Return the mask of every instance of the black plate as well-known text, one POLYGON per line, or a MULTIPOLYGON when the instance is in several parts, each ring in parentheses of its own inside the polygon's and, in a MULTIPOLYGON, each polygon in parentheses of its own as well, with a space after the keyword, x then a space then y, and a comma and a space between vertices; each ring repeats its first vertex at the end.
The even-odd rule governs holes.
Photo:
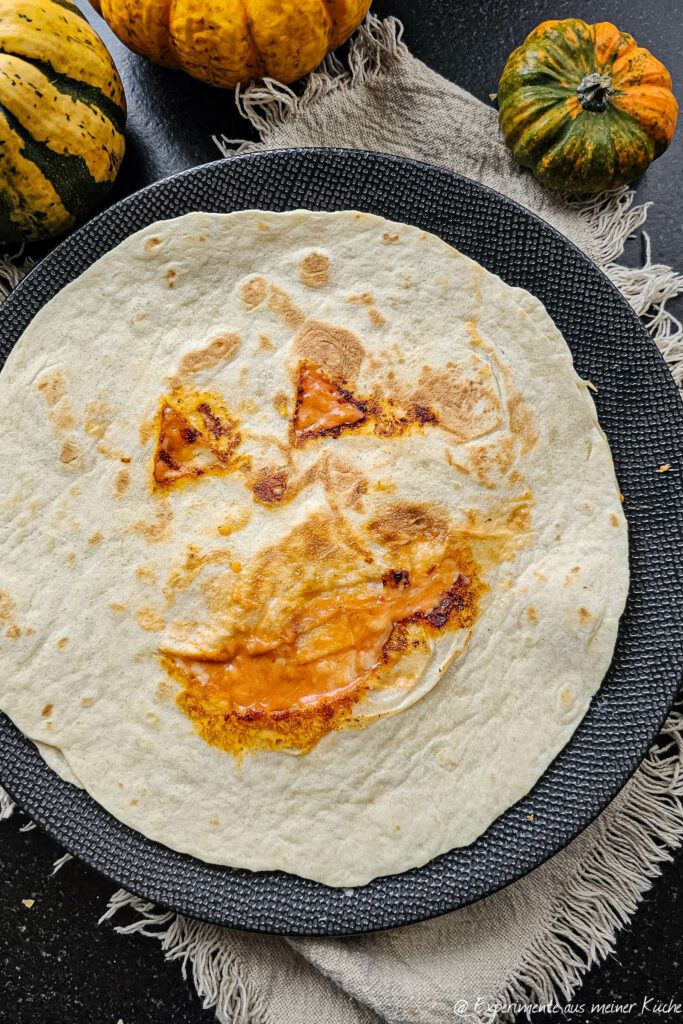
POLYGON ((681 541, 683 406, 663 360, 632 310, 600 271, 561 235, 520 207, 481 185, 434 167, 371 153, 330 150, 292 150, 250 155, 201 167, 151 186, 104 212, 65 241, 27 277, 0 309, 2 360, 38 310, 61 288, 128 235, 155 220, 197 210, 221 212, 256 207, 278 211, 304 207, 316 210, 359 209, 410 223, 437 234, 513 285, 528 289, 543 301, 571 347, 578 373, 597 384, 596 405, 612 449, 630 528, 632 584, 610 671, 579 728, 528 797, 508 810, 472 846, 442 855, 424 867, 374 881, 357 889, 334 889, 281 872, 255 873, 210 865, 151 842, 113 818, 86 794, 59 779, 6 717, 0 715, 0 778, 20 806, 65 848, 126 889, 191 916, 234 927, 290 934, 347 934, 407 924, 460 907, 511 883, 561 849, 607 805, 637 766, 664 719, 679 687, 683 662, 683 548, 681 541), (662 463, 672 463, 669 473, 657 472, 662 463))

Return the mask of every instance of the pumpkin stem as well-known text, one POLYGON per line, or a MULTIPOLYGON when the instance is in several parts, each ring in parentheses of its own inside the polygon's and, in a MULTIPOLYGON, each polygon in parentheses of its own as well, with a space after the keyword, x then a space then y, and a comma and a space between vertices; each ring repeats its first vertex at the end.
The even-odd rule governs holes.
POLYGON ((577 93, 583 109, 593 112, 604 112, 609 105, 609 97, 614 93, 611 76, 607 74, 601 74, 594 72, 584 77, 577 89, 577 93))

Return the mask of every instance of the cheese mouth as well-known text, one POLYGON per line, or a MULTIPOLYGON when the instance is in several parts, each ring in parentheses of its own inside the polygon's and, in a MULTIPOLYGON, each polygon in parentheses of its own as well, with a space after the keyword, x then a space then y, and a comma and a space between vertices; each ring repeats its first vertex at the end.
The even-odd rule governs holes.
MULTIPOLYGON (((271 580, 265 579, 262 558, 223 595, 227 599, 225 619, 206 626, 199 637, 192 627, 163 644, 160 653, 165 670, 183 686, 177 699, 206 740, 231 751, 248 746, 275 749, 307 750, 332 729, 366 725, 383 715, 396 713, 420 698, 438 679, 439 671, 428 673, 439 639, 447 639, 438 666, 442 669, 465 645, 487 588, 478 565, 462 538, 449 537, 436 547, 425 537, 399 551, 383 553, 396 559, 388 564, 366 559, 332 538, 331 557, 307 578, 304 566, 289 565, 291 577, 303 576, 288 589, 278 584, 279 558, 271 557, 271 580)), ((331 532, 322 515, 306 525, 309 537, 331 532)), ((296 554, 298 536, 281 548, 296 554)))

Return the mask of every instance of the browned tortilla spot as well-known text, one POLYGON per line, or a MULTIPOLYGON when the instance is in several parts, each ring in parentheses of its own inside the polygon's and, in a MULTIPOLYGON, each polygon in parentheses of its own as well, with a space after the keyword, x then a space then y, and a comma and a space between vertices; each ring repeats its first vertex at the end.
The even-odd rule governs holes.
POLYGON ((283 391, 278 391, 273 395, 272 402, 275 409, 279 415, 287 419, 289 415, 289 396, 283 391))
POLYGON ((111 407, 99 401, 94 400, 87 405, 85 412, 84 428, 86 433, 97 441, 102 441, 113 419, 113 411, 111 407))
POLYGON ((86 707, 92 706, 94 702, 94 697, 90 696, 82 696, 81 699, 81 704, 86 707))
POLYGON ((587 626, 592 620, 592 616, 589 610, 582 606, 579 609, 577 615, 579 624, 583 626, 587 626))
POLYGON ((398 242, 400 238, 399 234, 391 234, 385 231, 382 235, 382 242, 385 244, 392 244, 398 242))
POLYGON ((94 532, 88 539, 88 544, 93 545, 99 544, 103 539, 103 534, 99 531, 94 532))
MULTIPOLYGON (((449 464, 465 475, 472 473, 480 485, 489 489, 494 489, 499 485, 501 476, 505 475, 513 464, 515 450, 513 438, 504 437, 491 444, 472 445, 469 449, 464 450, 464 461, 460 463, 450 451, 446 450, 446 458, 449 464)), ((520 478, 510 482, 522 482, 520 478)))
POLYGON ((239 287, 240 296, 245 307, 250 310, 261 304, 265 300, 267 292, 267 283, 264 277, 260 276, 254 276, 241 283, 239 287))
POLYGON ((353 383, 357 377, 365 355, 365 350, 356 335, 344 328, 320 321, 307 321, 292 342, 292 353, 296 359, 316 364, 326 371, 334 380, 353 383))
POLYGON ((136 615, 136 620, 143 630, 151 632, 162 632, 165 628, 165 622, 157 610, 150 606, 143 606, 138 611, 136 615))
POLYGON ((15 607, 15 603, 8 593, 0 589, 0 622, 12 622, 15 607))
POLYGON ((260 334, 259 337, 258 351, 270 350, 274 350, 275 346, 271 339, 265 334, 260 334))
POLYGON ((19 627, 15 624, 9 626, 6 630, 6 636, 11 639, 18 639, 21 635, 21 631, 19 627))
POLYGON ((74 415, 72 406, 67 396, 63 396, 55 406, 50 414, 50 419, 56 435, 65 434, 72 430, 76 424, 76 419, 74 415))
POLYGON ((182 563, 173 565, 168 574, 167 582, 164 588, 164 594, 169 604, 173 604, 176 594, 188 588, 194 580, 207 565, 228 564, 233 560, 233 555, 229 549, 223 548, 201 554, 195 544, 188 544, 185 551, 185 556, 182 563))
POLYGON ((393 503, 386 506, 379 515, 368 523, 368 528, 381 544, 391 547, 400 547, 420 538, 437 540, 444 537, 448 528, 448 511, 445 506, 436 504, 393 503))
POLYGON ((79 460, 81 453, 77 444, 72 440, 68 439, 63 443, 59 457, 60 462, 65 465, 73 465, 79 460))
POLYGON ((323 287, 328 283, 330 272, 330 259, 324 254, 314 250, 301 260, 299 264, 299 274, 301 282, 306 286, 314 289, 323 287))
POLYGON ((257 229, 260 231, 270 231, 270 225, 266 222, 262 221, 257 221, 257 229))
POLYGON ((459 378, 448 372, 438 372, 428 367, 424 367, 416 389, 412 396, 413 401, 421 403, 436 410, 440 424, 460 442, 466 442, 485 435, 500 426, 502 421, 498 397, 494 390, 475 380, 459 378))
POLYGON ((140 443, 144 446, 153 436, 154 438, 157 429, 158 419, 157 415, 155 414, 140 424, 139 431, 140 443))
POLYGON ((535 623, 537 620, 537 612, 535 608, 530 605, 527 609, 527 617, 530 622, 535 623))
POLYGON ((145 583, 156 584, 158 577, 158 568, 155 562, 149 562, 136 567, 135 574, 140 581, 145 583))
POLYGON ((169 538, 171 534, 171 524, 173 516, 171 509, 166 506, 162 506, 156 509, 155 516, 152 521, 139 521, 133 524, 132 530, 137 533, 150 543, 157 543, 169 538))
POLYGON ((331 505, 349 508, 357 512, 363 512, 363 496, 368 492, 368 483, 367 479, 356 466, 339 457, 329 456, 323 459, 318 472, 318 477, 322 483, 331 505))
POLYGON ((69 641, 69 637, 63 637, 58 640, 56 645, 60 650, 65 648, 69 641))
POLYGON ((367 312, 370 321, 376 326, 383 326, 386 322, 386 318, 375 305, 368 307, 367 312))
POLYGON ((217 527, 217 532, 224 537, 243 528, 249 521, 252 515, 252 510, 247 506, 238 506, 230 510, 223 522, 217 527))
POLYGON ((372 292, 367 290, 357 294, 352 294, 347 297, 347 303, 352 304, 362 304, 370 306, 374 303, 374 296, 372 292))
POLYGON ((241 336, 235 332, 227 332, 216 337, 205 347, 188 353, 181 359, 178 369, 179 374, 192 374, 212 369, 220 363, 228 360, 234 355, 241 343, 241 336))
POLYGON ((161 701, 164 701, 172 699, 175 693, 177 688, 173 685, 169 679, 161 679, 158 683, 156 689, 156 698, 161 701))
POLYGON ((109 602, 109 608, 114 611, 120 613, 124 613, 127 611, 127 607, 121 603, 115 602, 109 602))
POLYGON ((538 433, 535 426, 534 418, 530 408, 523 399, 521 394, 517 392, 508 399, 507 406, 511 433, 520 443, 521 455, 529 452, 538 439, 538 433))
POLYGON ((54 706, 52 703, 48 703, 42 708, 41 716, 46 718, 51 715, 54 708, 54 706))
POLYGON ((144 246, 145 251, 150 251, 157 247, 158 245, 162 244, 162 240, 157 237, 152 237, 147 239, 144 246))
POLYGON ((619 517, 615 514, 611 512, 609 519, 611 525, 616 528, 620 526, 620 522, 619 517))
POLYGON ((169 269, 165 276, 165 280, 169 289, 173 289, 175 287, 176 271, 173 269, 169 269))
POLYGON ((125 468, 118 471, 115 478, 114 489, 115 495, 122 496, 129 489, 130 483, 130 473, 125 468))
POLYGON ((41 393, 48 407, 52 407, 64 396, 66 388, 65 382, 62 374, 58 371, 51 371, 46 374, 38 381, 37 388, 41 393))
POLYGON ((305 320, 305 316, 298 308, 293 301, 290 295, 278 286, 272 283, 269 286, 267 305, 269 309, 279 317, 288 328, 295 329, 301 326, 305 320))
POLYGON ((572 584, 581 571, 579 566, 574 566, 576 567, 572 567, 564 581, 563 586, 568 586, 572 584))

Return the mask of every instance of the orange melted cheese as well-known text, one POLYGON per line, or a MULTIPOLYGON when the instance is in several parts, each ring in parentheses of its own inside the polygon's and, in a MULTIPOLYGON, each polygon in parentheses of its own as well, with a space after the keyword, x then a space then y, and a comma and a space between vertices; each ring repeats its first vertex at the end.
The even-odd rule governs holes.
POLYGON ((157 449, 155 454, 154 475, 155 481, 160 484, 169 484, 181 478, 196 477, 212 469, 220 468, 223 463, 212 447, 181 413, 169 405, 165 405, 161 411, 160 429, 157 449))
POLYGON ((297 402, 293 422, 294 436, 304 439, 325 434, 340 432, 341 428, 350 427, 364 420, 367 413, 362 402, 357 402, 350 393, 329 379, 319 367, 311 364, 303 364, 300 371, 297 393, 297 402))
POLYGON ((290 439, 295 448, 310 440, 325 436, 337 437, 345 430, 358 428, 381 437, 397 437, 411 430, 438 423, 438 418, 434 410, 423 404, 375 394, 358 397, 341 385, 332 381, 321 368, 311 363, 301 363, 299 369, 295 410, 292 420, 290 439))
MULTIPOLYGON (((296 612, 284 622, 277 637, 260 635, 258 630, 233 636, 217 651, 197 658, 165 652, 165 667, 182 682, 184 689, 177 699, 207 741, 234 751, 236 737, 245 743, 244 726, 252 726, 249 742, 272 748, 279 745, 307 748, 351 712, 352 706, 372 684, 374 674, 383 665, 402 656, 409 625, 418 628, 411 633, 413 647, 446 628, 470 628, 476 616, 478 598, 485 588, 458 549, 447 553, 438 565, 424 566, 421 571, 389 570, 380 580, 324 593, 311 593, 296 612)), ((239 584, 232 593, 235 604, 242 603, 239 584)))
POLYGON ((240 435, 234 432, 235 424, 224 416, 221 421, 206 401, 195 399, 187 412, 198 422, 193 424, 186 415, 165 399, 162 404, 159 417, 158 439, 154 457, 154 480, 157 485, 167 487, 182 479, 196 478, 204 474, 232 468, 231 463, 234 450, 240 442, 240 435))

